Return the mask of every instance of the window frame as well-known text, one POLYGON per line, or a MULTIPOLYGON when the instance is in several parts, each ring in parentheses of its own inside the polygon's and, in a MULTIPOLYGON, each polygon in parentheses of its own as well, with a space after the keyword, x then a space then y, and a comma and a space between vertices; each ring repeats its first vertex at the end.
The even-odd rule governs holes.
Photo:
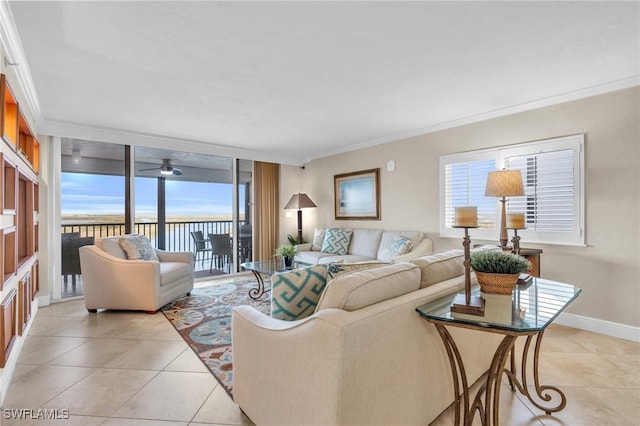
MULTIPOLYGON (((440 179, 439 236, 443 238, 461 238, 461 230, 446 226, 446 167, 453 164, 479 161, 496 160, 496 170, 504 168, 508 157, 571 149, 573 153, 573 196, 574 202, 573 231, 561 232, 537 231, 524 229, 517 232, 524 243, 530 243, 573 246, 585 246, 586 237, 585 233, 584 134, 573 135, 484 149, 444 155, 440 156, 440 179)), ((495 206, 496 228, 478 228, 470 231, 471 236, 478 240, 493 240, 498 244, 499 232, 499 222, 501 206, 500 201, 496 197, 495 206)), ((510 231, 509 238, 513 235, 510 231)))

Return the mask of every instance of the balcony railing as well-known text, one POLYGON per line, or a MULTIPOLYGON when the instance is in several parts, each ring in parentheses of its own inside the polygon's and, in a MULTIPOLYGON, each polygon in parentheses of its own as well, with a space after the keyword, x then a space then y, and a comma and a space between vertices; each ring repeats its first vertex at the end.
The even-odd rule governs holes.
MULTIPOLYGON (((166 222, 165 227, 165 250, 170 251, 194 251, 194 242, 191 236, 191 232, 196 231, 201 231, 206 239, 209 233, 214 234, 232 234, 232 221, 228 221, 209 221, 187 222, 166 222)), ((121 235, 125 234, 125 227, 124 223, 96 223, 78 224, 66 224, 61 226, 61 230, 62 234, 68 234, 73 233, 80 237, 104 237, 121 235)), ((133 232, 147 236, 154 247, 158 247, 158 222, 139 222, 134 224, 133 232)), ((241 220, 240 225, 245 224, 241 220)))
MULTIPOLYGON (((121 223, 76 223, 62 225, 61 230, 63 237, 63 254, 63 275, 71 275, 80 274, 78 250, 78 245, 64 244, 69 238, 82 244, 92 244, 93 238, 125 235, 125 225, 121 223)), ((232 221, 196 221, 192 222, 165 222, 165 238, 164 251, 189 251, 195 253, 195 243, 190 233, 194 231, 201 231, 205 239, 208 238, 208 234, 232 234, 232 221)), ((140 222, 134 224, 133 232, 147 236, 154 247, 159 247, 158 240, 158 222, 140 222)), ((209 257, 200 256, 198 261, 194 263, 195 271, 208 271, 211 264, 211 254, 209 250, 209 257)), ((238 264, 250 259, 250 240, 248 246, 239 247, 238 264)), ((240 226, 246 224, 242 220, 240 226)))

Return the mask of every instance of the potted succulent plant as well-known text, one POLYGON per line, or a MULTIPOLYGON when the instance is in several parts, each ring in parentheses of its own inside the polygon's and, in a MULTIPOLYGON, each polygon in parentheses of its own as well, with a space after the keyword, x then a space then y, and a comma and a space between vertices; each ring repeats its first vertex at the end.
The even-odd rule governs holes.
POLYGON ((516 285, 520 273, 527 272, 531 267, 530 262, 523 257, 516 254, 500 251, 489 250, 472 253, 470 259, 470 265, 475 272, 479 284, 483 292, 489 294, 511 294, 514 286, 516 285))
POLYGON ((293 259, 295 255, 296 250, 294 245, 289 244, 285 244, 277 248, 275 254, 283 258, 286 268, 290 268, 292 265, 293 259))

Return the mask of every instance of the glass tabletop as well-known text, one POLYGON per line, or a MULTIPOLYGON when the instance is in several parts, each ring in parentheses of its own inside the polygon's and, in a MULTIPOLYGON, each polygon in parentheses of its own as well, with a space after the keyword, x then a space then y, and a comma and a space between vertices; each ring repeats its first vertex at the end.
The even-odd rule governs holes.
MULTIPOLYGON (((291 270, 293 268, 286 268, 282 259, 272 259, 270 260, 241 263, 241 267, 245 269, 268 275, 272 275, 277 272, 282 272, 287 270, 291 270)), ((294 269, 296 267, 296 263, 294 261, 293 265, 294 269)))
POLYGON ((473 325, 522 332, 543 330, 580 294, 581 289, 569 284, 562 283, 534 277, 527 285, 517 285, 511 296, 497 295, 488 295, 480 292, 479 286, 472 286, 472 295, 481 295, 485 300, 484 316, 465 314, 450 311, 450 306, 456 294, 449 295, 416 308, 417 312, 425 318, 440 321, 473 325))

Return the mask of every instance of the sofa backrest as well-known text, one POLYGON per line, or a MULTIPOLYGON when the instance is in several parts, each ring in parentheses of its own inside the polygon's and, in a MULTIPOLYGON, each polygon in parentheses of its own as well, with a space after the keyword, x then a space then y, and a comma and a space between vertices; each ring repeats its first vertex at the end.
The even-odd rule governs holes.
POLYGON ((382 230, 360 229, 353 229, 348 253, 352 255, 363 256, 372 258, 376 258, 382 237, 383 232, 382 230))
POLYGON ((352 311, 417 290, 420 284, 420 268, 410 263, 403 262, 384 266, 357 271, 339 276, 328 283, 316 307, 316 312, 326 309, 334 308, 352 311))
POLYGON ((447 280, 458 276, 464 274, 464 255, 462 250, 456 249, 420 257, 411 260, 411 263, 419 267, 421 272, 421 277, 420 288, 424 288, 439 282, 447 280))

